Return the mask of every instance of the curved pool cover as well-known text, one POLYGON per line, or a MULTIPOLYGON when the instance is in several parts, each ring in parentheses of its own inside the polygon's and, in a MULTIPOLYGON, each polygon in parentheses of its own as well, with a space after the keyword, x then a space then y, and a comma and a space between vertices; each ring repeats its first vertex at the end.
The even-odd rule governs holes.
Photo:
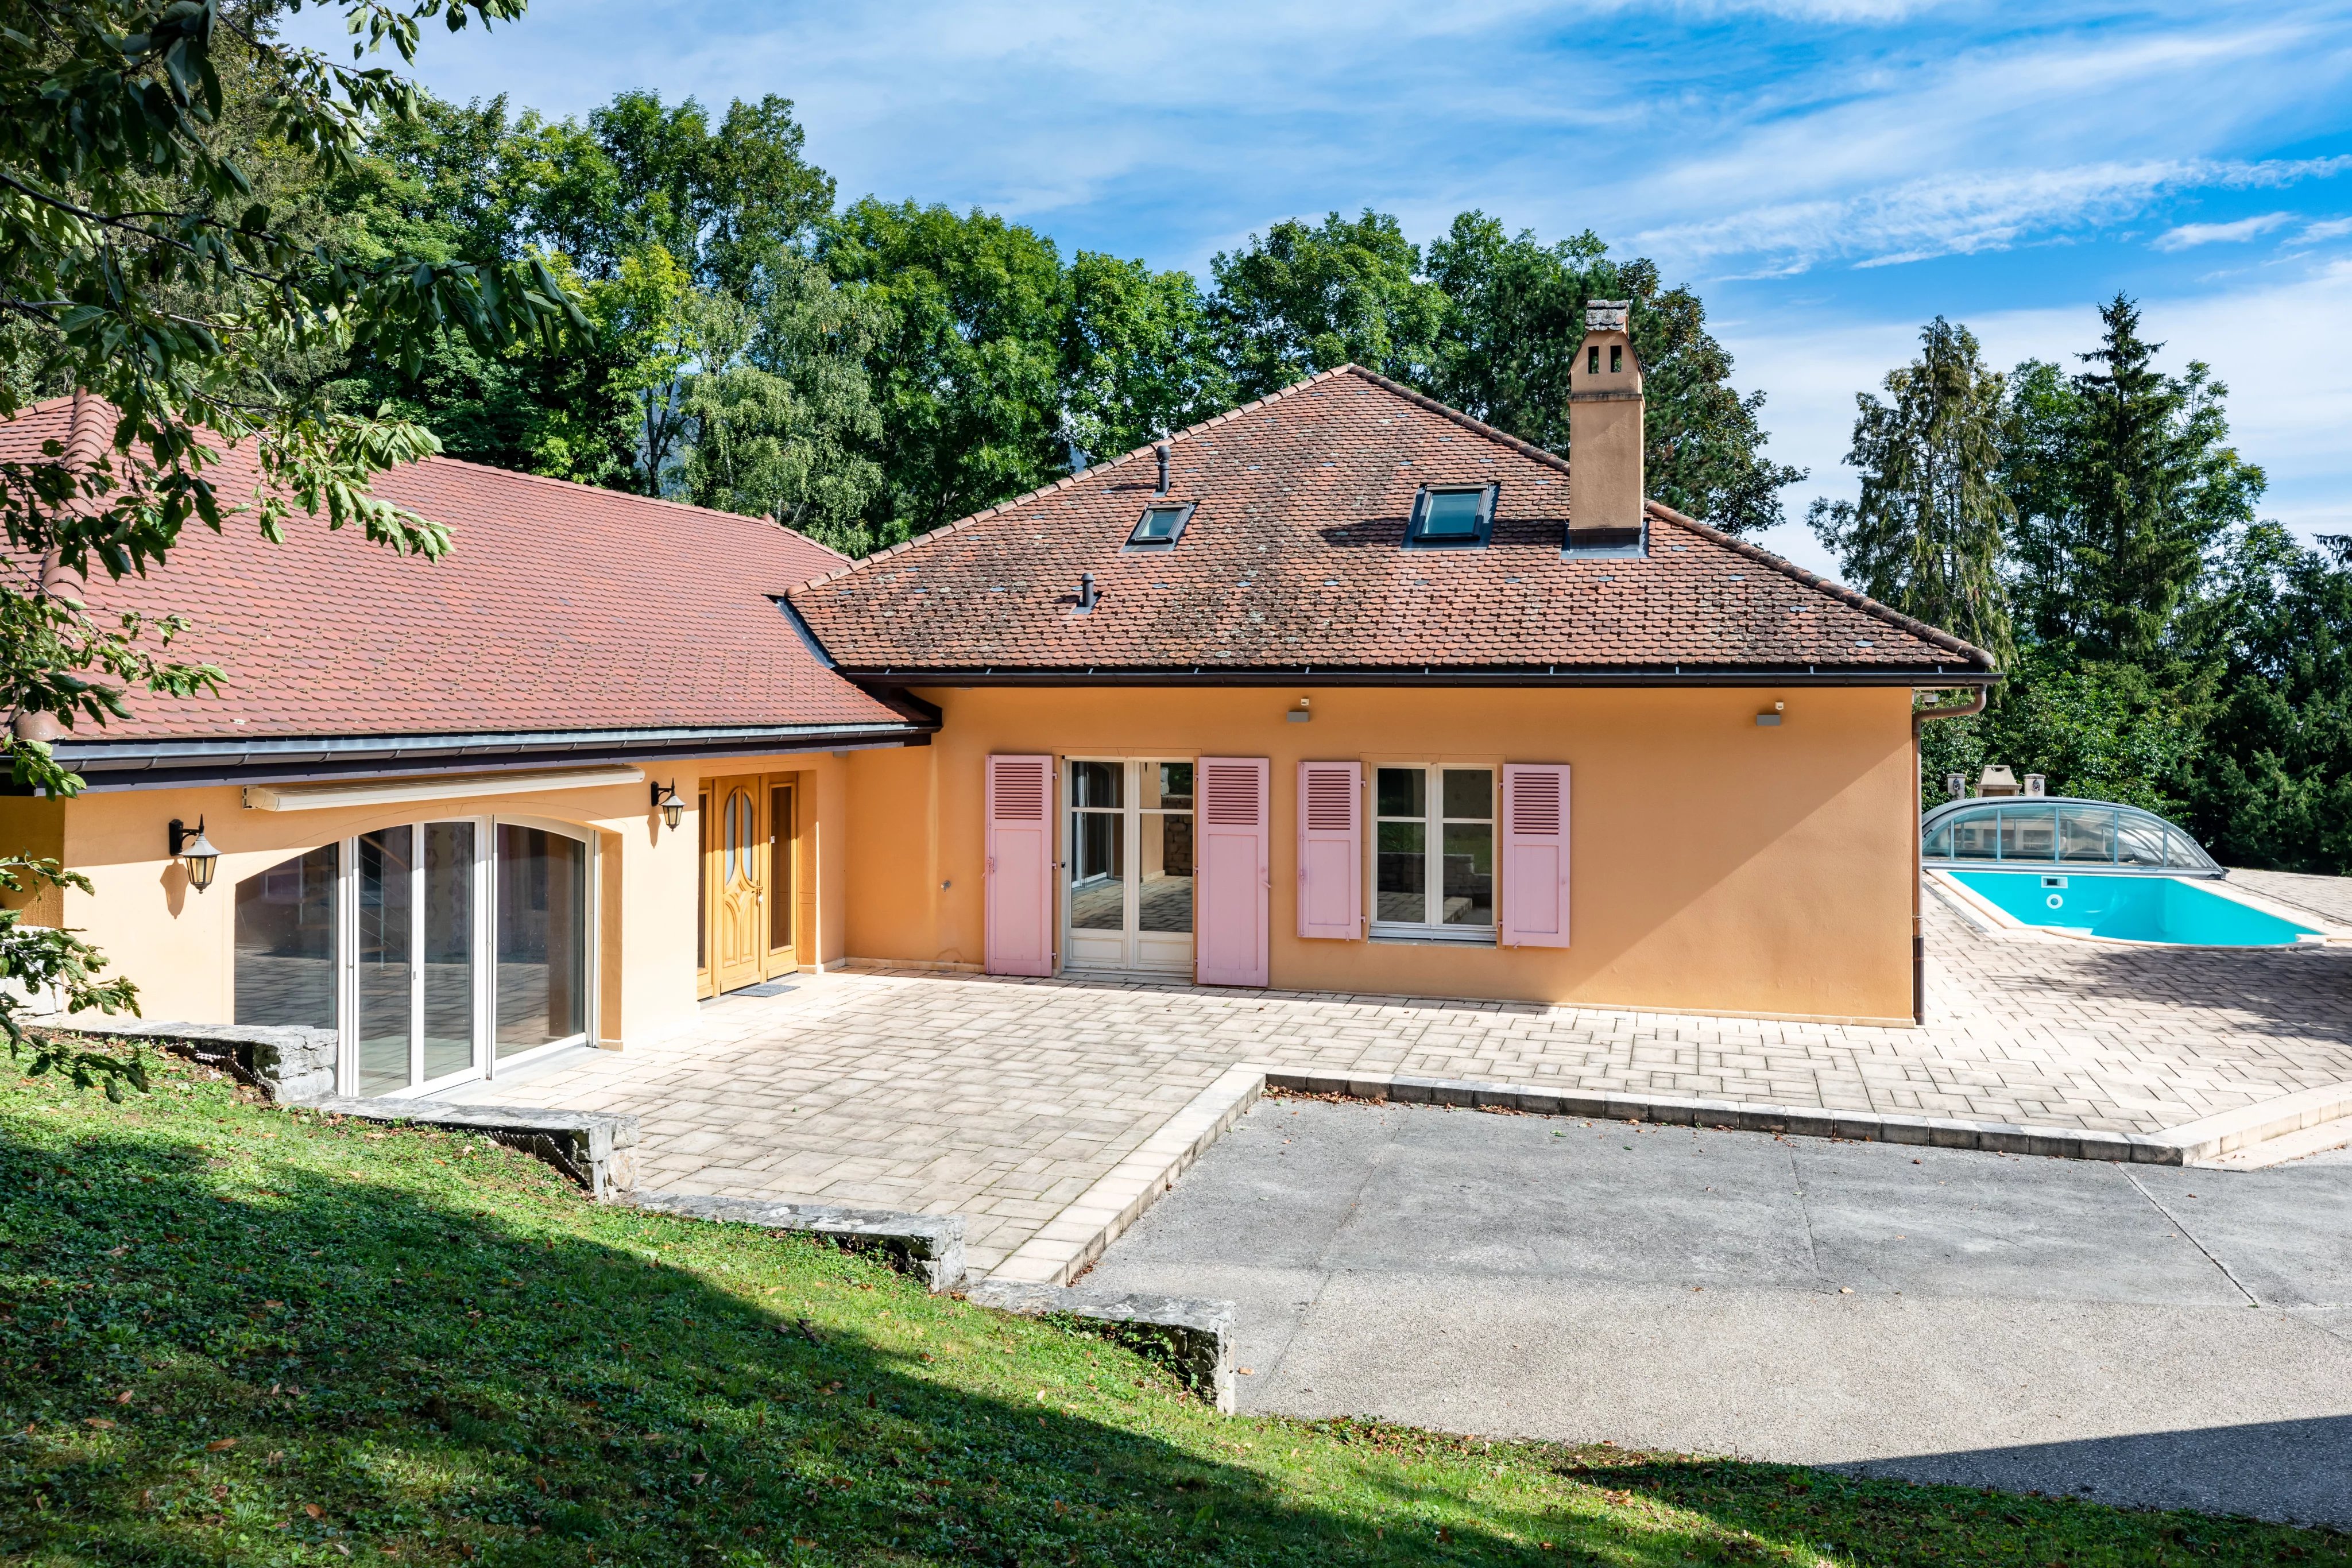
POLYGON ((2158 875, 2050 873, 1954 870, 1947 873, 2020 922, 2062 931, 2122 940, 2200 946, 2285 946, 2319 932, 2212 892, 2196 882, 2158 875))

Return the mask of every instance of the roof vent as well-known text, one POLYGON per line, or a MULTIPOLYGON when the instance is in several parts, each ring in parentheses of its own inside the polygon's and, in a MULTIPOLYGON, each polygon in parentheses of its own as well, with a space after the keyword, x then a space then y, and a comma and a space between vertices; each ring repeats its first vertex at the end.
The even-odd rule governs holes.
POLYGON ((1163 496, 1169 494, 1171 451, 1168 442, 1162 440, 1155 444, 1154 451, 1158 465, 1158 480, 1154 494, 1163 496))
POLYGON ((1095 576, 1091 571, 1081 572, 1080 582, 1076 601, 1076 612, 1082 614, 1090 613, 1099 601, 1100 594, 1097 586, 1095 576))

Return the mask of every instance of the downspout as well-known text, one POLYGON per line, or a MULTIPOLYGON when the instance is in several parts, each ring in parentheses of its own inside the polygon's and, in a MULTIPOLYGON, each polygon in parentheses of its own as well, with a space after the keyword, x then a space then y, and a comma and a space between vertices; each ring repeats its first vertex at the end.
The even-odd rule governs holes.
MULTIPOLYGON (((1911 840, 1914 853, 1912 957, 1914 1015, 1916 1024, 1924 1025, 1927 1020, 1924 921, 1924 866, 1922 844, 1916 827, 1911 840)), ((1924 784, 1920 741, 1925 722, 1977 716, 1986 709, 1989 688, 1979 685, 1969 701, 1957 706, 1913 710, 1911 724, 1915 769, 1915 810, 1924 784)))

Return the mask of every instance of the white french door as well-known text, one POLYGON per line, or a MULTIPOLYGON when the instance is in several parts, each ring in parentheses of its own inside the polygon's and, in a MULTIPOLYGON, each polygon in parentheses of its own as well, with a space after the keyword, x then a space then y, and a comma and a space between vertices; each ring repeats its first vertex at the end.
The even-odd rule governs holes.
POLYGON ((1066 765, 1065 935, 1064 967, 1068 969, 1191 975, 1194 965, 1193 763, 1190 760, 1070 760, 1066 765))
POLYGON ((486 816, 396 823, 313 849, 239 882, 236 889, 235 1016, 237 1023, 330 1028, 341 1035, 338 1090, 360 1095, 413 1094, 500 1071, 542 1051, 587 1042, 593 1035, 594 843, 583 831, 552 821, 486 816))

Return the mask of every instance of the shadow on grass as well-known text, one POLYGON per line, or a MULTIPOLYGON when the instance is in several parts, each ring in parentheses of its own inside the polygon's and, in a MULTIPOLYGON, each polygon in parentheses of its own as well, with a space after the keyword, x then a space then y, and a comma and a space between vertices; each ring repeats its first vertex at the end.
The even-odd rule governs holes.
MULTIPOLYGON (((479 1139, 331 1124, 236 1103, 223 1086, 177 1079, 128 1115, 96 1102, 0 1090, 0 1561, 188 1564, 372 1561, 533 1563, 980 1563, 1712 1562, 1918 1561, 1923 1542, 1943 1561, 2158 1561, 2164 1520, 1763 1467, 1614 1455, 1596 1469, 1570 1452, 1360 1424, 1223 1419, 1174 1392, 1150 1365, 1097 1341, 934 1299, 870 1263, 800 1240, 588 1204, 541 1167, 479 1139)), ((2210 1521, 2231 1560, 2344 1560, 2343 1539, 2210 1521)))
POLYGON ((188 1126, 134 1132, 94 1111, 76 1131, 0 1121, 5 1262, 0 1264, 0 1560, 180 1563, 344 1562, 349 1556, 525 1563, 857 1561, 1000 1563, 1533 1561, 1557 1552, 1634 1562, 1706 1560, 1709 1531, 1559 1511, 1573 1490, 1531 1466, 1518 1501, 1464 1501, 1481 1469, 1459 1440, 1326 1433, 1285 1424, 1231 1423, 1175 1395, 1150 1366, 1097 1342, 935 1300, 877 1266, 803 1241, 587 1205, 544 1171, 479 1140, 362 1131, 235 1104, 223 1096, 188 1126), (1316 1448, 1321 1486, 1350 1487, 1350 1503, 1324 1509, 1269 1473, 1285 1448, 1316 1448))

